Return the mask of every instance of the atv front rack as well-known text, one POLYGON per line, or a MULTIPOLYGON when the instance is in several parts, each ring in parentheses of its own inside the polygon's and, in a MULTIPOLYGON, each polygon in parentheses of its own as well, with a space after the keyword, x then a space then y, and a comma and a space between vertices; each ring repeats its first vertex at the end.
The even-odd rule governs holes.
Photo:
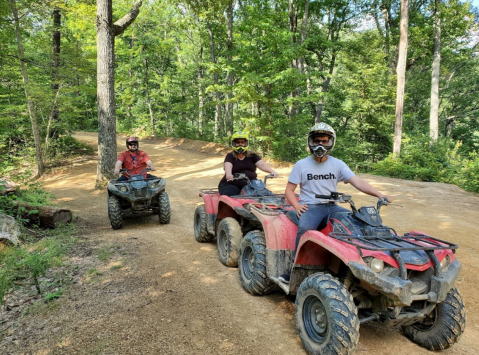
POLYGON ((423 250, 428 255, 434 266, 434 272, 436 277, 440 277, 441 273, 440 263, 433 250, 442 250, 446 249, 450 250, 454 253, 458 246, 452 243, 426 235, 412 232, 403 234, 404 236, 393 235, 387 236, 375 236, 353 235, 333 232, 328 235, 337 240, 355 246, 362 258, 363 256, 362 250, 380 251, 389 252, 398 264, 401 278, 406 280, 407 276, 407 270, 404 262, 400 254, 401 251, 423 250))
POLYGON ((376 251, 391 251, 389 252, 400 251, 419 250, 430 251, 444 249, 456 250, 458 247, 457 245, 443 240, 438 239, 428 235, 417 233, 405 233, 404 236, 393 235, 385 236, 374 236, 354 235, 332 232, 329 236, 340 241, 347 243, 356 247, 361 254, 361 249, 376 251))

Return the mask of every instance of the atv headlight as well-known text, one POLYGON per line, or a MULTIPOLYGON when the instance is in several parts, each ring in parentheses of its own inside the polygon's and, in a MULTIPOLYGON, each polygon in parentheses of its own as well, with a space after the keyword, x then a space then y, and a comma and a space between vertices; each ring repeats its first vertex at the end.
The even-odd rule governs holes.
POLYGON ((125 185, 116 185, 117 189, 121 191, 122 192, 128 192, 128 187, 125 185))
POLYGON ((449 255, 446 255, 440 263, 440 265, 441 269, 442 269, 446 268, 449 264, 450 263, 449 259, 449 255))
POLYGON ((380 259, 379 259, 372 257, 368 257, 364 259, 365 261, 371 269, 377 273, 380 273, 384 268, 384 262, 380 259))
POLYGON ((155 188, 159 185, 160 181, 158 180, 156 181, 155 181, 151 183, 150 184, 150 188, 155 188))

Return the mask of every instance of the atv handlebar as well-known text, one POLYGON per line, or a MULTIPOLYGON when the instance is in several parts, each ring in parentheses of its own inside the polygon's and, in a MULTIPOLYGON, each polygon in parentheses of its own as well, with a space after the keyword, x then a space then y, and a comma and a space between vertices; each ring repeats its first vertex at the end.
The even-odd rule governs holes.
MULTIPOLYGON (((234 174, 233 175, 233 180, 245 180, 249 186, 250 182, 251 183, 250 179, 243 173, 236 173, 234 174)), ((270 173, 264 177, 264 183, 266 187, 266 183, 267 179, 275 178, 274 174, 270 173)))
MULTIPOLYGON (((322 195, 316 194, 315 197, 319 199, 325 199, 334 202, 344 203, 349 202, 351 206, 352 209, 355 210, 355 206, 351 195, 347 195, 343 193, 335 192, 331 192, 331 194, 329 195, 322 195)), ((381 206, 386 205, 390 204, 389 203, 386 197, 383 197, 378 200, 377 205, 377 210, 379 211, 381 207, 381 206)))
MULTIPOLYGON (((118 171, 121 173, 126 173, 130 178, 132 175, 130 173, 129 169, 123 168, 118 171)), ((151 169, 150 167, 147 167, 141 171, 138 175, 143 175, 144 172, 148 172, 152 170, 151 169)))

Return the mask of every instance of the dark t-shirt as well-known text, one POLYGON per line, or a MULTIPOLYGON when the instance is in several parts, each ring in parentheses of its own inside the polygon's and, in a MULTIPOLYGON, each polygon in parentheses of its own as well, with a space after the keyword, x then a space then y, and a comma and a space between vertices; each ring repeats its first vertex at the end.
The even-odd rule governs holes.
MULTIPOLYGON (((261 157, 254 153, 247 157, 242 160, 235 158, 232 152, 231 152, 226 155, 224 162, 228 162, 233 165, 232 170, 232 174, 240 173, 244 173, 251 181, 257 178, 256 169, 256 163, 261 160, 261 157)), ((225 174, 219 184, 225 183, 225 182, 241 187, 246 186, 247 183, 244 181, 235 180, 231 181, 226 181, 226 176, 225 174)))

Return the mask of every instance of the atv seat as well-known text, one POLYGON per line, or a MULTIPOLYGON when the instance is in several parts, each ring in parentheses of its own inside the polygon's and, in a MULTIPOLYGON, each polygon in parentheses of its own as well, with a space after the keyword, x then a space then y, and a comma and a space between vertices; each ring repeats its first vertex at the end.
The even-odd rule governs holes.
MULTIPOLYGON (((285 212, 285 213, 288 218, 289 219, 296 225, 300 224, 299 223, 299 218, 298 218, 295 210, 289 210, 285 212)), ((321 221, 316 230, 320 231, 326 227, 328 222, 329 216, 329 215, 322 219, 322 221, 321 221)))

